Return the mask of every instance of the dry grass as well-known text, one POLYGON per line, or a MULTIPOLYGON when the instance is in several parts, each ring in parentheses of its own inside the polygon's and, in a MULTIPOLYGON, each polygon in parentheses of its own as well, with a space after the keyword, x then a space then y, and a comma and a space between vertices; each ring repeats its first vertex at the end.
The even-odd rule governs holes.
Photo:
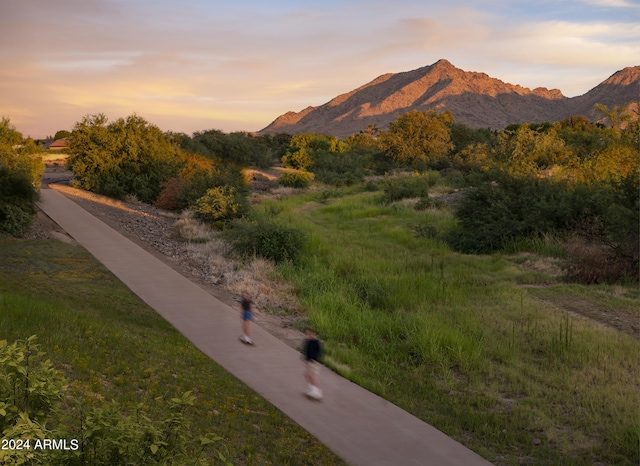
POLYGON ((609 283, 613 283, 618 282, 625 277, 632 279, 637 279, 638 274, 637 265, 631 257, 617 256, 614 251, 602 244, 591 242, 576 235, 568 241, 567 246, 568 255, 571 259, 567 274, 568 278, 573 281, 586 284, 609 283))
POLYGON ((176 229, 180 237, 185 240, 191 242, 206 242, 212 239, 215 233, 209 226, 204 224, 196 219, 188 216, 184 216, 175 223, 176 229))
POLYGON ((248 263, 233 271, 226 281, 225 286, 228 291, 235 294, 247 293, 251 296, 258 309, 270 311, 294 311, 299 307, 292 286, 284 284, 279 278, 274 265, 272 262, 259 258, 255 258, 248 263))
POLYGON ((43 155, 42 154, 42 158, 43 162, 48 163, 57 162, 59 161, 64 163, 68 157, 68 154, 64 153, 56 152, 49 152, 43 155))
POLYGON ((248 262, 238 262, 231 254, 229 246, 208 226, 191 217, 183 217, 176 222, 176 227, 181 237, 190 242, 187 247, 188 261, 193 264, 198 264, 200 269, 204 271, 206 281, 222 286, 228 293, 238 296, 247 292, 252 298, 258 309, 272 311, 293 311, 299 307, 291 286, 284 284, 283 280, 279 278, 273 263, 260 258, 254 258, 248 262))

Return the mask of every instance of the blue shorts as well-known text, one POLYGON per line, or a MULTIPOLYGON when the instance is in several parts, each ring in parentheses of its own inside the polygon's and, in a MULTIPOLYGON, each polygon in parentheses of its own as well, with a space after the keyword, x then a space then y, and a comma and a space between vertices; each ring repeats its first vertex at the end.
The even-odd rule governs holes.
POLYGON ((242 315, 242 320, 245 321, 253 321, 253 316, 251 310, 243 310, 242 315))

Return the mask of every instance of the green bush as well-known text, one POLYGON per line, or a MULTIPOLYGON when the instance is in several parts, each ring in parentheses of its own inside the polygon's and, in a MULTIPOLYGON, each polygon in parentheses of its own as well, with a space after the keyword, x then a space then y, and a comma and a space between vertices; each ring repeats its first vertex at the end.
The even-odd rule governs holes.
POLYGON ((285 172, 281 174, 278 181, 283 186, 297 188, 305 188, 309 187, 310 183, 314 178, 313 174, 309 172, 297 171, 299 172, 285 172))
MULTIPOLYGON (((189 391, 178 397, 167 400, 171 414, 166 419, 152 420, 145 410, 144 404, 139 404, 131 415, 124 414, 122 406, 115 402, 96 402, 96 398, 88 396, 73 385, 69 385, 63 374, 54 368, 35 342, 36 335, 9 345, 6 340, 0 341, 0 430, 5 438, 31 442, 28 449, 0 449, 0 464, 12 465, 31 464, 63 465, 164 464, 184 464, 190 458, 189 464, 210 464, 204 459, 196 459, 215 442, 222 439, 211 434, 192 440, 188 434, 190 426, 183 412, 196 401, 189 391), (49 449, 35 446, 43 439, 65 439, 65 449, 49 449)), ((218 451, 218 457, 224 460, 218 451)))
POLYGON ((247 208, 244 197, 238 191, 234 186, 220 186, 207 190, 206 194, 197 200, 193 209, 196 218, 209 223, 222 222, 227 221, 240 216, 246 212, 247 208))
POLYGON ((74 172, 81 187, 94 192, 121 199, 128 195, 134 195, 143 202, 153 202, 162 190, 162 185, 169 179, 177 175, 181 162, 177 148, 173 146, 170 138, 155 126, 148 123, 141 117, 134 115, 109 123, 105 115, 85 116, 82 121, 76 123, 69 138, 67 166, 74 172))
POLYGON ((498 182, 486 182, 476 188, 469 189, 457 205, 455 215, 458 220, 458 229, 448 234, 448 241, 454 248, 463 252, 480 253, 487 253, 501 249, 507 244, 533 235, 568 232, 590 218, 602 218, 610 205, 614 203, 614 192, 604 187, 581 185, 574 188, 566 184, 549 180, 532 178, 512 178, 504 176, 498 182))
POLYGON ((312 171, 317 181, 331 185, 338 186, 349 186, 362 181, 366 174, 365 167, 371 162, 372 156, 365 154, 359 154, 353 151, 341 152, 317 151, 313 153, 313 166, 312 171))
POLYGON ((275 158, 273 144, 261 137, 256 137, 244 132, 235 132, 227 134, 219 130, 213 129, 194 133, 192 138, 183 134, 174 135, 177 145, 184 150, 223 160, 227 163, 233 163, 242 166, 248 166, 253 165, 264 168, 272 166, 275 158))
POLYGON ((50 361, 43 358, 44 354, 35 342, 36 337, 32 336, 27 339, 8 344, 6 340, 0 341, 0 432, 20 422, 20 413, 26 414, 32 422, 42 423, 51 411, 54 405, 62 399, 62 392, 66 384, 63 375, 58 371, 54 369, 50 361))
POLYGON ((403 177, 387 178, 382 185, 384 193, 382 199, 384 203, 390 203, 409 198, 427 198, 430 185, 430 180, 429 175, 414 175, 409 177, 403 177))
POLYGON ((277 263, 284 262, 296 262, 303 253, 306 242, 306 235, 301 230, 285 226, 279 223, 261 219, 253 221, 236 221, 231 223, 231 228, 225 230, 224 237, 231 245, 234 252, 240 256, 245 257, 259 256, 277 263))
POLYGON ((34 217, 34 212, 22 208, 12 204, 0 204, 0 231, 2 231, 16 237, 23 235, 31 223, 34 217))
POLYGON ((241 171, 240 166, 232 163, 215 160, 196 154, 187 154, 184 160, 184 167, 180 170, 179 177, 185 182, 175 194, 175 200, 180 204, 187 207, 195 204, 198 199, 205 195, 208 189, 221 186, 232 186, 237 190, 238 194, 244 197, 248 196, 248 189, 241 171))
POLYGON ((285 167, 291 168, 299 170, 307 170, 313 166, 313 160, 305 148, 301 148, 296 150, 288 150, 282 158, 282 161, 285 167))
POLYGON ((16 236, 22 235, 26 230, 30 224, 36 212, 35 203, 38 197, 38 192, 32 182, 28 173, 24 170, 14 169, 2 164, 4 158, 0 157, 0 231, 16 236))
POLYGON ((411 227, 415 237, 428 238, 436 238, 438 233, 436 227, 423 223, 419 223, 411 227))
POLYGON ((415 210, 426 210, 432 208, 440 209, 440 208, 444 207, 445 203, 438 199, 434 199, 427 197, 421 197, 414 207, 415 210))

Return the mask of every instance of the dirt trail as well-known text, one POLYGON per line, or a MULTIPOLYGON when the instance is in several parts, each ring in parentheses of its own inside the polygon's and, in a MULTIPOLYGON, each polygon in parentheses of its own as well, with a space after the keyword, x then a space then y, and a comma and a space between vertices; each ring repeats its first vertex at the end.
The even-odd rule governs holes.
POLYGON ((566 311, 573 317, 587 319, 612 329, 629 335, 640 340, 640 316, 638 310, 633 310, 617 308, 605 307, 601 305, 594 300, 586 298, 579 298, 571 296, 551 296, 541 293, 536 293, 536 289, 542 289, 550 287, 551 285, 542 284, 540 285, 526 285, 522 288, 528 288, 531 292, 530 294, 540 301, 566 311))

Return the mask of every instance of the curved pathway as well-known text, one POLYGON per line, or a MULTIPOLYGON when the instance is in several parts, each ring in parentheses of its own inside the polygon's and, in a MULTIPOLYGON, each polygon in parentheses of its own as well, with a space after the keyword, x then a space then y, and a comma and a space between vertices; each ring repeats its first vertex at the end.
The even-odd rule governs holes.
POLYGON ((326 369, 320 375, 325 399, 321 403, 309 401, 302 394, 305 385, 299 353, 257 326, 252 327, 256 347, 245 346, 238 341, 240 330, 239 313, 216 298, 96 218, 54 189, 42 186, 39 208, 101 262, 136 294, 169 322, 202 351, 273 404, 348 462, 355 465, 478 466, 490 463, 436 429, 394 405, 326 369))

